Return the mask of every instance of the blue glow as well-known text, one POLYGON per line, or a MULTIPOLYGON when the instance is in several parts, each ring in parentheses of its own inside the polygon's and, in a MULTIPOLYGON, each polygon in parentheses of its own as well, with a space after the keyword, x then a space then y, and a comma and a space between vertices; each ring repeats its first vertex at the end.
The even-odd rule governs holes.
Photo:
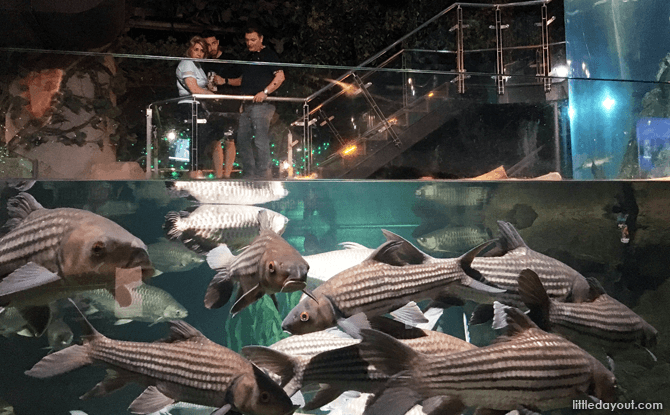
POLYGON ((609 111, 615 106, 616 102, 616 101, 609 96, 607 96, 602 102, 603 107, 608 111, 609 111))
POLYGON ((568 116, 572 119, 574 118, 575 114, 575 110, 573 106, 569 106, 568 109, 568 116))

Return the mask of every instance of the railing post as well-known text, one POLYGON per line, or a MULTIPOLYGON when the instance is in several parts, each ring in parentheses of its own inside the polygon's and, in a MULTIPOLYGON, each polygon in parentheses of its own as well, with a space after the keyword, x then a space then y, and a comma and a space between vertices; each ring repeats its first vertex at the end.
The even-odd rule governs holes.
POLYGON ((457 24, 449 29, 450 32, 456 30, 457 34, 456 65, 458 74, 456 79, 458 88, 458 94, 465 94, 465 82, 464 51, 464 35, 463 30, 470 25, 463 25, 463 11, 460 3, 457 8, 457 24))
POLYGON ((312 145, 311 129, 309 123, 309 105, 306 101, 303 106, 303 151, 307 152, 307 155, 305 165, 305 176, 311 175, 312 155, 311 149, 312 145))
POLYGON ((198 138, 198 108, 197 110, 198 102, 194 97, 191 106, 191 136, 191 171, 194 171, 198 169, 198 160, 199 156, 197 148, 198 138))
POLYGON ((498 95, 504 95, 504 69, 503 46, 502 30, 508 28, 510 25, 502 25, 502 10, 497 6, 495 12, 496 22, 495 26, 490 26, 496 30, 496 83, 498 95))
POLYGON ((544 89, 545 92, 551 92, 551 80, 549 77, 551 70, 550 54, 549 45, 548 27, 554 19, 548 20, 548 9, 545 3, 541 8, 541 13, 542 19, 540 24, 542 33, 541 35, 542 43, 542 57, 541 66, 543 79, 544 89))
POLYGON ((401 142, 398 136, 387 119, 381 111, 371 95, 358 75, 354 74, 353 76, 357 85, 361 90, 361 92, 375 113, 380 119, 384 125, 386 130, 391 136, 393 142, 396 147, 401 147, 401 142))
POLYGON ((146 166, 145 179, 151 179, 152 177, 151 165, 153 137, 152 131, 153 129, 152 121, 153 117, 152 103, 146 107, 146 166))

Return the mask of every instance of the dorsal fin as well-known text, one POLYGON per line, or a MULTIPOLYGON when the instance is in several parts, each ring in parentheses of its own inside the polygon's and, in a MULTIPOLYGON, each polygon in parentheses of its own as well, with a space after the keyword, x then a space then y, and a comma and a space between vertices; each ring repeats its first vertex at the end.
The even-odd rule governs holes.
POLYGON ((104 336, 96 330, 91 324, 83 313, 79 308, 75 302, 75 301, 70 298, 67 299, 69 300, 80 315, 83 321, 81 325, 82 329, 82 337, 87 341, 92 339, 98 336, 104 336))
POLYGON ((589 286, 589 299, 594 300, 600 296, 604 294, 606 294, 606 292, 604 288, 598 280, 593 277, 586 278, 589 286))
POLYGON ((538 328, 536 324, 525 314, 518 309, 513 307, 508 307, 510 308, 505 308, 506 318, 508 329, 506 335, 508 337, 514 337, 524 332, 529 329, 534 328, 538 328))
POLYGON ((477 246, 464 254, 458 258, 459 263, 464 272, 469 276, 474 279, 478 281, 483 281, 483 277, 480 272, 476 270, 471 267, 472 262, 477 255, 492 244, 496 242, 496 240, 489 240, 477 246))
POLYGON ((166 343, 170 343, 182 341, 186 341, 193 338, 204 338, 204 335, 199 331, 189 324, 183 321, 179 320, 169 321, 169 326, 170 332, 167 338, 160 341, 166 343))
POLYGON ((22 192, 8 200, 7 208, 9 219, 5 224, 0 231, 0 233, 5 233, 10 231, 16 227, 20 223, 31 213, 44 208, 33 196, 24 192, 22 192))
POLYGON ((370 255, 369 259, 395 266, 416 265, 430 261, 431 257, 427 255, 418 249, 408 241, 400 236, 385 230, 381 230, 387 238, 387 241, 381 245, 370 255))
POLYGON ((499 241, 501 245, 501 249, 506 252, 514 249, 523 247, 527 248, 526 244, 518 232, 511 223, 502 221, 497 221, 500 233, 499 241))

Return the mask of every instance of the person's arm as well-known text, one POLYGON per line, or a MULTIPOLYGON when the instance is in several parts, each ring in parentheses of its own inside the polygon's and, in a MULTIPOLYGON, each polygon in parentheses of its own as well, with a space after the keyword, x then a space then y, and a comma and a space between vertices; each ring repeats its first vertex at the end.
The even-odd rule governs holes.
POLYGON ((278 70, 275 74, 274 78, 266 88, 255 95, 253 101, 256 102, 260 102, 264 101, 267 96, 278 89, 284 81, 285 77, 283 71, 284 70, 278 70))
POLYGON ((228 85, 235 86, 241 86, 242 78, 241 76, 237 78, 226 78, 228 82, 228 85))
POLYGON ((191 94, 213 94, 213 92, 207 89, 199 87, 195 78, 191 77, 187 77, 186 79, 185 77, 185 83, 191 94))

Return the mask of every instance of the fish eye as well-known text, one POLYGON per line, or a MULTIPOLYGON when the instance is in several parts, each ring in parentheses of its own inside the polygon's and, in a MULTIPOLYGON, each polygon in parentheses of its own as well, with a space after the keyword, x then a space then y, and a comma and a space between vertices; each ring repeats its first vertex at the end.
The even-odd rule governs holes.
POLYGON ((98 256, 102 255, 103 254, 105 250, 105 246, 104 242, 100 241, 96 241, 91 248, 93 255, 98 256))
POLYGON ((303 322, 305 322, 309 320, 309 313, 305 311, 302 311, 300 315, 300 320, 303 322))
POLYGON ((274 261, 270 261, 268 264, 268 271, 272 273, 276 272, 275 271, 275 266, 274 261))
POLYGON ((260 402, 263 403, 268 403, 270 400, 270 395, 267 391, 263 391, 260 395, 260 402))

